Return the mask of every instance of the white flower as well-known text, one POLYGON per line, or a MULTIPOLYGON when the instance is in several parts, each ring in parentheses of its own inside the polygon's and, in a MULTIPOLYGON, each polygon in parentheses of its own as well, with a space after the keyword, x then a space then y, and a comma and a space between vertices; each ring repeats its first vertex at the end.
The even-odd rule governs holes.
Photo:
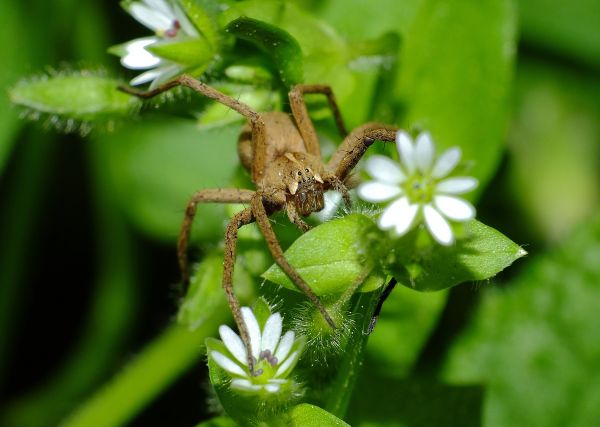
POLYGON ((443 245, 450 245, 454 243, 454 235, 447 219, 462 222, 475 218, 475 208, 468 202, 456 196, 477 188, 478 182, 475 178, 466 176, 448 177, 461 158, 461 150, 457 147, 447 149, 436 161, 435 148, 429 133, 421 133, 414 144, 407 132, 399 131, 396 136, 396 146, 401 161, 400 165, 387 157, 379 155, 371 156, 366 163, 366 171, 376 180, 361 184, 358 188, 358 196, 369 202, 384 202, 395 200, 385 208, 377 223, 381 229, 393 229, 398 236, 404 235, 423 219, 427 228, 436 241, 443 245))
POLYGON ((155 32, 154 36, 135 39, 121 45, 112 47, 108 51, 121 57, 121 63, 124 67, 135 70, 147 70, 130 81, 130 85, 139 85, 152 81, 151 88, 163 83, 190 68, 187 64, 176 62, 170 59, 161 57, 147 49, 152 46, 163 46, 167 44, 200 38, 200 33, 186 15, 176 0, 143 0, 139 1, 124 2, 124 8, 139 22, 155 32))
POLYGON ((232 329, 225 325, 220 326, 219 333, 224 345, 221 352, 213 346, 209 347, 209 357, 232 377, 231 388, 249 392, 262 392, 277 393, 284 387, 291 384, 291 380, 287 378, 295 366, 303 349, 304 343, 304 338, 295 339, 294 331, 288 331, 282 337, 282 316, 278 313, 271 314, 268 318, 261 333, 258 321, 250 308, 242 306, 241 310, 244 322, 248 330, 254 363, 254 373, 250 372, 247 362, 247 353, 246 348, 241 338, 232 329))

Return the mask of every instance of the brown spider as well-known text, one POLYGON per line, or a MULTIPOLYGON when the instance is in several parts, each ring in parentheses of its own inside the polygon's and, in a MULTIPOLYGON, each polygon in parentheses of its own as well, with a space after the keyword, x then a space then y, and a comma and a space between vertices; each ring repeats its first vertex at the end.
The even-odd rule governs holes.
POLYGON ((142 98, 150 98, 177 86, 185 86, 236 111, 248 120, 238 139, 238 153, 243 166, 251 173, 252 180, 257 187, 256 191, 244 189, 203 189, 194 194, 188 204, 178 241, 178 256, 184 287, 189 283, 187 248, 192 224, 198 203, 250 203, 249 207, 234 215, 226 229, 225 242, 223 285, 231 311, 247 350, 249 368, 252 373, 254 365, 248 331, 242 317, 239 303, 234 293, 232 280, 236 254, 236 245, 238 228, 256 221, 275 261, 294 283, 314 304, 331 327, 335 329, 335 324, 315 293, 286 259, 269 220, 269 215, 284 209, 290 220, 304 232, 311 227, 302 220, 303 216, 322 210, 324 206, 324 192, 331 189, 341 192, 347 205, 350 203, 345 183, 350 173, 370 145, 376 140, 395 142, 396 127, 377 123, 366 123, 347 134, 340 112, 330 87, 326 85, 295 85, 289 93, 291 116, 281 112, 256 113, 248 106, 210 87, 188 75, 183 75, 150 91, 139 92, 127 87, 121 88, 126 92, 142 98), (326 96, 340 134, 345 138, 326 165, 321 158, 319 142, 303 98, 304 94, 322 94, 326 96))

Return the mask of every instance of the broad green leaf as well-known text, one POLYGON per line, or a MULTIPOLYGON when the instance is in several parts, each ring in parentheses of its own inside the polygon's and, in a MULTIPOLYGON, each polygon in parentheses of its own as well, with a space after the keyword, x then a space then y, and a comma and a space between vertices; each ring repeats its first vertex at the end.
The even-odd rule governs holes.
POLYGON ((26 109, 32 118, 48 117, 47 123, 67 132, 78 131, 86 131, 86 127, 95 122, 109 122, 129 116, 137 112, 141 105, 141 101, 137 98, 119 91, 120 80, 89 71, 65 72, 43 77, 22 80, 10 90, 10 98, 13 103, 26 109))
POLYGON ((469 1, 423 0, 403 40, 396 94, 407 107, 403 125, 430 131, 439 149, 457 146, 462 148, 464 160, 474 162, 470 174, 478 178, 483 189, 495 171, 503 151, 503 139, 507 115, 507 106, 515 49, 515 8, 511 0, 491 0, 469 1))
POLYGON ((457 384, 480 382, 488 384, 483 420, 486 426, 566 426, 580 427, 596 425, 600 419, 600 326, 598 320, 598 309, 600 302, 600 217, 595 216, 559 247, 531 259, 530 263, 519 276, 505 286, 488 288, 472 323, 459 338, 451 350, 445 369, 445 378, 457 384))
POLYGON ((465 224, 463 235, 459 237, 453 246, 443 246, 436 244, 422 245, 419 241, 419 234, 420 230, 416 229, 396 242, 388 266, 400 284, 421 291, 435 291, 451 287, 467 281, 472 281, 488 279, 494 276, 519 258, 525 256, 527 252, 498 231, 481 223, 475 219, 465 224))
POLYGON ((253 44, 263 51, 272 58, 276 69, 283 84, 288 87, 304 81, 304 76, 302 50, 296 39, 287 32, 273 25, 254 19, 246 17, 240 17, 230 22, 224 30, 238 38, 245 40, 253 44))
MULTIPOLYGON (((102 140, 110 152, 111 166, 106 172, 115 180, 116 196, 120 204, 135 225, 148 234, 174 244, 178 236, 187 203, 195 191, 205 188, 226 188, 238 162, 236 144, 239 126, 231 126, 199 131, 193 121, 171 117, 167 119, 153 116, 151 120, 133 123, 110 135, 103 135, 102 140)), ((223 238, 224 227, 228 219, 223 204, 203 204, 198 207, 192 235, 196 241, 223 238)))
POLYGON ((216 52, 221 41, 221 36, 218 29, 217 16, 223 8, 228 7, 230 2, 227 0, 182 0, 181 3, 187 15, 211 48, 216 52))
POLYGON ((385 302, 375 328, 369 337, 366 364, 373 373, 390 378, 404 378, 415 364, 423 348, 437 324, 447 301, 448 293, 444 291, 432 293, 424 293, 402 286, 397 286, 385 302))
MULTIPOLYGON (((360 214, 353 214, 322 224, 299 237, 288 249, 285 253, 286 258, 310 286, 317 295, 324 295, 341 294, 361 277, 373 270, 377 264, 377 255, 371 252, 372 242, 380 236, 380 232, 369 218, 360 214)), ((266 279, 290 289, 298 289, 275 263, 262 275, 266 279)), ((382 275, 372 274, 359 291, 364 292, 372 291, 382 285, 384 279, 382 275)))
POLYGON ((520 32, 523 39, 529 44, 536 45, 560 55, 565 54, 582 62, 594 66, 597 70, 600 66, 600 19, 600 3, 596 0, 582 0, 565 2, 560 0, 528 0, 519 2, 520 32))
POLYGON ((289 413, 290 421, 287 425, 296 427, 317 427, 326 426, 338 427, 350 426, 348 424, 334 415, 319 407, 311 404, 304 403, 294 407, 289 413))
POLYGON ((363 370, 356 386, 356 392, 349 407, 347 419, 352 426, 361 427, 379 427, 400 426, 423 427, 436 426, 459 427, 481 427, 481 409, 483 398, 483 389, 478 386, 451 386, 434 382, 430 380, 415 378, 401 381, 363 370))

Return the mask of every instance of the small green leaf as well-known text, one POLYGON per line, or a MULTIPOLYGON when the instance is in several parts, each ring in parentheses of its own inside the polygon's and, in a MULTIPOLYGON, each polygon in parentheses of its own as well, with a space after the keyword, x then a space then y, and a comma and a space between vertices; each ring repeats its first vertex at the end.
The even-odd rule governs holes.
POLYGON ((224 3, 229 3, 224 0, 214 1, 216 0, 182 0, 181 4, 187 15, 194 25, 204 38, 212 50, 216 50, 220 42, 220 36, 218 32, 218 27, 216 17, 219 13, 224 5, 224 3))
POLYGON ((313 427, 330 426, 334 427, 338 426, 341 427, 350 425, 334 415, 319 407, 311 404, 304 403, 296 406, 289 412, 290 419, 288 424, 285 425, 296 427, 313 427))
MULTIPOLYGON (((340 294, 362 276, 377 265, 377 257, 371 250, 373 245, 369 243, 382 235, 371 219, 361 214, 352 214, 343 218, 337 219, 320 225, 299 237, 285 253, 287 259, 310 286, 317 295, 325 295, 340 294)), ((280 268, 274 264, 262 275, 266 279, 290 289, 297 290, 295 286, 280 268)), ((372 273, 368 280, 358 291, 368 292, 378 288, 383 284, 384 276, 372 273)))
POLYGON ((195 427, 238 427, 238 424, 229 417, 225 416, 218 416, 202 422, 196 425, 195 427))
POLYGON ((289 86, 300 83, 304 80, 302 51, 296 39, 287 32, 273 25, 255 19, 244 17, 240 17, 229 23, 226 27, 227 32, 239 38, 252 43, 262 50, 271 57, 279 74, 279 76, 284 85, 289 86))
POLYGON ((432 291, 444 289, 467 281, 480 280, 491 278, 522 256, 526 255, 526 251, 496 230, 481 223, 476 219, 464 225, 464 235, 457 239, 456 244, 448 247, 435 244, 420 245, 418 239, 420 230, 416 229, 401 239, 395 244, 389 267, 400 284, 421 291, 432 291))
POLYGON ((51 118, 46 122, 66 132, 81 130, 81 125, 96 121, 105 122, 120 118, 126 117, 137 111, 141 105, 141 101, 137 98, 119 91, 118 86, 122 83, 120 80, 89 71, 74 71, 21 81, 9 91, 11 102, 27 109, 30 117, 35 118, 41 115, 51 118))
POLYGON ((145 48, 158 56, 176 63, 193 67, 206 66, 213 57, 214 52, 211 46, 201 39, 189 39, 185 40, 172 42, 157 42, 145 48))

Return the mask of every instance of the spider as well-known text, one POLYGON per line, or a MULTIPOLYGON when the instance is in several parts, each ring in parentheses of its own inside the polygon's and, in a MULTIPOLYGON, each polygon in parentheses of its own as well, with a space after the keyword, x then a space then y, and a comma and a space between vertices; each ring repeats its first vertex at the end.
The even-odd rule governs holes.
POLYGON ((198 203, 233 203, 250 204, 247 208, 234 215, 226 228, 224 258, 223 286, 232 313, 247 351, 248 367, 252 373, 254 365, 248 330, 242 317, 239 302, 233 291, 233 277, 238 229, 255 221, 264 236, 274 260, 299 289, 310 299, 331 327, 335 329, 335 324, 316 294, 287 260, 269 221, 269 216, 284 209, 291 222, 305 232, 311 227, 301 218, 324 208, 324 192, 331 189, 339 191, 349 206, 350 200, 346 183, 350 173, 372 143, 376 140, 394 142, 398 127, 376 123, 365 123, 348 134, 330 86, 300 84, 293 86, 289 94, 291 115, 281 112, 255 112, 248 106, 226 95, 188 75, 184 74, 152 90, 139 91, 123 86, 123 91, 142 98, 150 98, 177 86, 187 87, 236 111, 247 119, 247 124, 242 128, 238 141, 238 153, 242 164, 249 172, 257 190, 239 189, 203 189, 195 193, 187 205, 178 241, 177 252, 183 285, 187 286, 190 280, 187 250, 192 224, 198 203), (326 96, 338 130, 344 139, 329 161, 325 164, 322 159, 318 139, 304 100, 304 94, 321 94, 326 96))

